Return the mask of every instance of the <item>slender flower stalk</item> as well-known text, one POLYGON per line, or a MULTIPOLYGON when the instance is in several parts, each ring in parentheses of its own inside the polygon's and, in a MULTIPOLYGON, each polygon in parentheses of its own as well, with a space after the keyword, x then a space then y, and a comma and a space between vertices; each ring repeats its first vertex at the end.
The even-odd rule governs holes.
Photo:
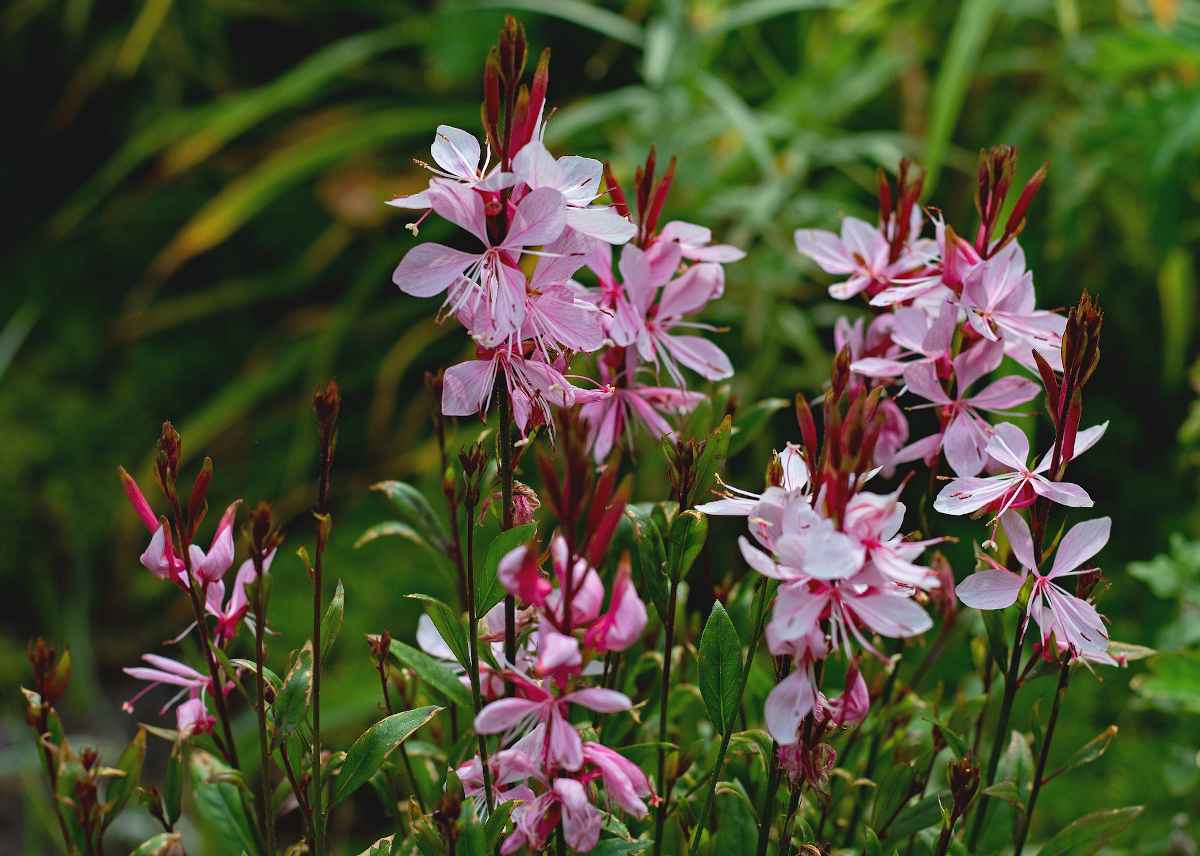
POLYGON ((677 609, 678 583, 677 575, 673 573, 669 589, 667 614, 664 618, 664 656, 661 674, 658 732, 658 786, 661 791, 659 803, 656 807, 655 826, 655 856, 661 856, 663 837, 671 790, 666 781, 666 763, 667 755, 666 746, 672 652, 674 645, 674 620, 677 609))
POLYGON ((341 405, 340 391, 336 382, 331 380, 314 394, 314 406, 318 422, 320 456, 317 501, 314 511, 316 522, 316 542, 314 554, 312 581, 313 658, 312 703, 313 736, 311 761, 313 784, 311 800, 315 838, 313 842, 314 853, 318 856, 324 849, 325 821, 322 808, 320 697, 322 661, 321 625, 323 614, 323 559, 332 527, 332 519, 329 512, 329 498, 338 419, 341 405))
POLYGON ((1071 665, 1068 657, 1060 667, 1058 682, 1049 718, 1041 744, 1030 794, 1023 819, 1018 821, 1017 836, 1014 849, 1014 856, 1021 856, 1032 821, 1037 801, 1043 782, 1047 762, 1061 706, 1067 692, 1071 665))
MULTIPOLYGON (((499 405, 499 469, 502 497, 502 517, 501 532, 512 528, 514 519, 513 500, 513 485, 514 479, 513 464, 512 404, 508 388, 498 381, 499 405)), ((516 658, 516 603, 514 595, 506 594, 504 600, 504 645, 505 657, 511 664, 516 658)))
POLYGON ((271 812, 270 752, 266 716, 266 687, 264 673, 266 656, 265 647, 267 581, 266 572, 268 558, 277 547, 280 540, 278 532, 273 527, 271 507, 263 501, 251 514, 250 525, 251 558, 255 573, 253 593, 255 652, 255 707, 259 736, 260 762, 260 791, 258 811, 261 830, 267 853, 274 853, 274 824, 271 812))

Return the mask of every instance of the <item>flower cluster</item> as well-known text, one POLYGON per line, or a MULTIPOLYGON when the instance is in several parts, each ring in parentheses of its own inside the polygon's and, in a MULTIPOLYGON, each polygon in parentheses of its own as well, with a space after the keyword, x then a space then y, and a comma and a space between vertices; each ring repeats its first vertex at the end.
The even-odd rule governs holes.
POLYGON ((464 130, 439 125, 432 147, 431 179, 426 190, 392 199, 390 205, 422 212, 412 231, 432 212, 469 234, 470 251, 430 242, 412 247, 396 268, 393 279, 404 293, 425 298, 445 294, 441 317, 456 317, 476 344, 476 357, 445 370, 441 404, 443 414, 461 416, 485 412, 498 389, 508 397, 520 432, 551 421, 551 409, 583 404, 597 461, 604 459, 635 417, 657 438, 672 432, 667 417, 691 410, 701 397, 687 391, 682 365, 713 381, 732 375, 729 358, 709 340, 682 331, 713 328, 684 319, 724 293, 723 263, 742 258, 741 250, 713 243, 708 229, 679 221, 657 227, 674 175, 674 162, 656 183, 654 150, 636 176, 636 211, 631 209, 613 175, 599 160, 575 156, 555 157, 545 146, 549 53, 544 51, 528 88, 521 83, 527 49, 522 27, 510 20, 485 71, 484 144, 464 130), (575 354, 596 354, 595 384, 582 388, 571 383, 570 364, 575 354), (586 266, 599 285, 591 289, 574 279, 586 266), (614 247, 620 247, 617 278, 613 268, 614 247), (657 383, 661 369, 672 385, 657 383), (607 193, 613 204, 596 204, 607 193), (657 380, 643 386, 647 373, 657 380))
POLYGON ((627 501, 627 488, 617 488, 612 470, 594 481, 586 461, 581 426, 563 418, 558 433, 568 471, 559 482, 548 461, 542 460, 542 472, 555 480, 547 499, 559 523, 546 551, 535 541, 510 550, 500 561, 496 572, 505 590, 517 600, 520 649, 529 655, 505 664, 500 649, 494 652, 503 669, 495 676, 507 684, 511 694, 491 700, 475 717, 475 731, 482 735, 501 735, 501 749, 486 759, 494 793, 487 794, 483 759, 477 756, 457 769, 468 794, 480 800, 519 801, 512 814, 514 827, 501 846, 501 853, 541 849, 560 822, 568 846, 585 853, 598 842, 603 816, 594 803, 594 785, 600 784, 611 803, 639 819, 648 814, 645 799, 652 794, 650 782, 637 765, 597 741, 583 739, 571 715, 580 709, 603 715, 632 709, 629 697, 606 686, 612 677, 603 666, 607 654, 624 651, 638 641, 647 623, 647 611, 632 582, 629 556, 622 555, 607 589, 597 568, 608 553, 627 501))

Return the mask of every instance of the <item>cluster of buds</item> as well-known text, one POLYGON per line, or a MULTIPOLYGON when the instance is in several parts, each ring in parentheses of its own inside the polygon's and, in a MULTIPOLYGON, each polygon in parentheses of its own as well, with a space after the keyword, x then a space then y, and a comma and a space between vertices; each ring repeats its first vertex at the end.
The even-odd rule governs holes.
POLYGON ((551 409, 583 404, 597 461, 604 459, 635 417, 657 437, 673 432, 667 417, 692 409, 700 397, 687 391, 682 365, 714 381, 733 374, 726 354, 703 337, 679 334, 679 329, 705 327, 683 319, 724 293, 723 262, 739 260, 742 251, 712 243, 709 229, 679 221, 657 227, 674 175, 674 162, 657 182, 654 151, 636 174, 636 221, 620 185, 599 161, 576 156, 554 157, 544 145, 549 53, 544 51, 529 86, 522 83, 527 51, 523 28, 509 17, 485 65, 482 115, 486 147, 467 131, 440 125, 431 150, 434 165, 422 164, 434 174, 425 190, 390 200, 389 205, 422 211, 412 231, 432 212, 471 234, 481 247, 470 253, 435 243, 422 243, 407 252, 392 277, 404 293, 421 297, 446 294, 442 317, 454 316, 476 344, 476 358, 447 369, 441 381, 441 413, 460 417, 485 412, 498 388, 510 399, 514 421, 522 432, 551 421, 551 409), (596 353, 595 387, 578 388, 567 379, 573 356, 596 353), (666 371, 672 386, 642 385, 641 376, 666 371), (600 287, 589 288, 574 279, 586 266, 600 287), (613 247, 620 246, 619 281, 613 270, 613 247), (606 191, 613 204, 595 204, 606 191), (537 260, 530 271, 526 256, 537 260))
MULTIPOLYGON (((608 591, 597 568, 609 551, 628 499, 628 485, 618 485, 613 468, 597 476, 587 455, 584 427, 575 419, 564 416, 558 422, 560 474, 549 457, 539 458, 548 509, 558 522, 546 548, 536 539, 512 550, 500 559, 497 573, 502 586, 518 601, 517 624, 519 651, 517 662, 506 662, 496 640, 492 652, 501 669, 489 671, 492 701, 476 716, 475 729, 481 735, 501 735, 501 748, 487 759, 497 802, 519 801, 512 814, 515 829, 503 841, 501 853, 513 853, 523 847, 539 850, 561 824, 568 845, 578 852, 590 851, 598 841, 604 814, 595 806, 595 788, 601 784, 610 801, 635 817, 645 817, 651 790, 649 781, 637 766, 601 743, 583 738, 569 715, 574 705, 603 715, 632 709, 629 697, 606 686, 600 663, 607 654, 625 650, 639 640, 647 622, 647 611, 633 584, 629 556, 621 556, 608 591)), ((483 803, 485 784, 481 760, 478 756, 456 769, 468 795, 483 803)), ((485 620, 495 640, 495 622, 503 616, 490 614, 485 620)))

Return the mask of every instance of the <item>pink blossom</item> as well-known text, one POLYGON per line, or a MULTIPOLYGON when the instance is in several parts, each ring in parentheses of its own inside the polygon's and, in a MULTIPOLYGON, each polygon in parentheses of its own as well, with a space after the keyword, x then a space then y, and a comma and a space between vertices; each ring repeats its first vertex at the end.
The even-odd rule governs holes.
POLYGON ((203 733, 211 733, 216 723, 216 719, 210 715, 202 698, 195 696, 179 705, 176 710, 177 729, 184 740, 196 734, 203 733))
POLYGON ((869 711, 870 701, 869 691, 856 662, 851 661, 845 676, 845 688, 837 698, 829 699, 821 693, 817 693, 817 708, 820 718, 837 726, 853 725, 862 721, 869 711))
MULTIPOLYGON (((489 173, 490 159, 490 148, 480 164, 481 148, 477 139, 470 133, 451 126, 439 125, 431 149, 431 153, 435 166, 419 162, 438 178, 450 180, 465 187, 496 191, 513 184, 516 179, 514 175, 503 173, 497 168, 489 173)), ((414 194, 395 197, 386 203, 391 206, 410 209, 428 209, 432 207, 428 190, 414 194)))
POLYGON ((1016 242, 1012 242, 993 257, 978 264, 965 277, 961 300, 969 324, 981 337, 993 341, 1004 341, 1006 353, 1036 372, 1036 366, 1030 352, 1036 349, 1056 371, 1061 371, 1061 338, 1066 323, 1064 318, 1052 312, 1036 309, 1032 273, 1026 270, 1024 253, 1016 242))
POLYGON ((955 397, 947 395, 932 364, 925 362, 909 366, 903 375, 909 390, 938 408, 945 425, 936 447, 928 440, 915 451, 910 447, 897 455, 897 462, 932 456, 940 449, 944 449, 947 461, 959 477, 975 476, 982 470, 986 461, 985 450, 991 435, 991 427, 978 411, 1001 412, 1029 401, 1038 395, 1040 386, 1028 378, 1013 376, 999 378, 977 393, 968 394, 969 387, 979 378, 996 369, 1004 357, 1002 344, 996 342, 982 341, 958 355, 953 361, 955 380, 955 397))
POLYGON ((193 575, 204 584, 211 584, 219 581, 233 564, 235 553, 235 547, 233 537, 233 525, 237 510, 241 500, 236 500, 228 506, 220 520, 207 552, 194 543, 189 546, 188 551, 193 575))
POLYGON ((137 483, 124 469, 119 467, 118 472, 127 496, 138 517, 151 535, 151 541, 139 559, 142 565, 158 578, 171 581, 186 589, 188 585, 186 569, 182 560, 175 555, 171 537, 167 525, 156 516, 137 483))
POLYGON ((894 280, 895 284, 872 297, 871 304, 877 306, 887 306, 914 301, 924 304, 931 300, 940 303, 949 296, 961 293, 965 274, 981 261, 979 254, 971 243, 956 235, 952 229, 948 229, 940 215, 934 218, 937 262, 930 261, 930 268, 914 277, 907 277, 894 280))
POLYGON ((622 556, 612 586, 612 592, 608 610, 595 621, 585 634, 584 644, 598 652, 622 651, 634 644, 641 635, 647 622, 647 610, 633 585, 631 577, 631 566, 628 556, 622 556))
MULTIPOLYGON (((164 713, 186 696, 202 698, 205 693, 211 691, 213 686, 211 678, 178 661, 155 654, 143 654, 142 659, 150 666, 128 667, 121 670, 134 679, 148 682, 147 686, 122 705, 124 710, 131 713, 134 705, 142 696, 163 684, 180 687, 180 691, 163 705, 160 713, 164 713)), ((224 690, 228 692, 233 686, 231 681, 224 690)))
MULTIPOLYGON (((806 502, 809 483, 809 469, 800 448, 790 442, 777 457, 782 478, 779 488, 784 494, 784 502, 800 499, 806 502)), ((695 506, 697 511, 707 515, 722 516, 752 516, 763 496, 722 483, 721 493, 724 498, 695 506)))
MULTIPOLYGON (((891 357, 869 356, 855 359, 851 366, 853 372, 872 378, 892 378, 903 374, 905 369, 918 364, 943 362, 950 348, 957 325, 958 309, 954 304, 946 302, 937 314, 931 316, 919 308, 907 307, 897 309, 894 314, 878 316, 890 319, 888 332, 891 342, 900 348, 900 353, 891 357), (905 358, 915 356, 915 360, 905 358)), ((865 349, 861 343, 858 348, 860 353, 865 349)), ((877 326, 879 319, 871 325, 877 326)))
POLYGON ((595 767, 599 772, 607 794, 618 806, 638 819, 644 818, 648 812, 643 800, 653 794, 648 778, 639 767, 619 753, 598 743, 589 741, 583 743, 583 755, 585 764, 595 767))
POLYGON ((895 260, 891 260, 889 242, 879 229, 857 218, 849 217, 843 219, 840 237, 832 232, 822 230, 804 229, 795 231, 795 242, 798 251, 812 260, 827 273, 837 275, 848 275, 846 279, 829 286, 829 294, 836 299, 845 300, 865 290, 875 291, 886 287, 905 274, 924 265, 931 254, 932 248, 926 241, 920 241, 907 248, 895 260))
MULTIPOLYGON (((249 604, 245 587, 254 582, 257 576, 257 572, 252 560, 247 559, 240 566, 227 602, 225 600, 225 586, 221 580, 209 585, 206 595, 206 611, 217 619, 214 635, 220 642, 227 643, 236 635, 238 627, 244 618, 252 625, 252 619, 248 618, 249 604)), ((273 550, 264 558, 263 567, 264 575, 268 570, 277 551, 273 550)))
POLYGON ((905 514, 905 505, 898 500, 899 490, 887 495, 864 492, 858 494, 846 504, 844 528, 846 533, 858 540, 867 552, 867 557, 877 571, 899 585, 928 589, 936 585, 936 580, 928 567, 917 565, 913 562, 928 546, 938 543, 943 539, 932 539, 920 541, 905 540, 899 533, 905 514))
POLYGON ((513 812, 514 830, 505 840, 500 849, 501 854, 512 854, 525 847, 534 852, 544 849, 547 840, 561 821, 564 836, 569 847, 578 852, 588 852, 595 847, 599 839, 603 816, 590 802, 585 785, 574 779, 561 777, 555 779, 552 788, 531 801, 518 806, 513 812))
POLYGON ((513 405, 513 416, 519 429, 524 433, 534 412, 544 424, 551 421, 551 407, 568 407, 574 402, 575 389, 556 367, 536 358, 527 358, 504 347, 490 352, 482 351, 479 359, 458 363, 445 371, 443 383, 442 410, 444 415, 467 416, 486 411, 495 388, 497 373, 502 371, 513 405))
POLYGON ((976 572, 957 586, 958 598, 968 606, 980 609, 1003 609, 1015 603, 1029 573, 1033 575, 1027 610, 1040 627, 1043 646, 1053 637, 1058 650, 1067 652, 1073 657, 1116 666, 1116 661, 1107 653, 1108 633, 1103 621, 1092 605, 1085 600, 1067 592, 1059 583, 1062 578, 1087 572, 1092 569, 1080 567, 1106 546, 1111 530, 1111 519, 1106 517, 1078 523, 1065 534, 1059 544, 1049 573, 1043 575, 1039 570, 1029 527, 1023 517, 1015 511, 1008 511, 1000 518, 1013 552, 1021 564, 1021 575, 1013 573, 989 558, 993 569, 976 572))
MULTIPOLYGON (((605 461, 621 435, 628 436, 632 447, 630 428, 635 419, 643 424, 655 439, 674 436, 674 430, 664 414, 682 415, 691 412, 705 397, 703 393, 687 391, 672 387, 643 386, 634 381, 629 385, 615 386, 609 385, 598 391, 587 394, 576 393, 577 403, 582 403, 580 414, 589 426, 588 441, 597 462, 605 461)), ((612 374, 602 359, 599 364, 601 381, 607 383, 612 374)))
POLYGON ((712 231, 706 227, 681 221, 671 221, 666 224, 648 250, 651 266, 669 265, 671 269, 678 263, 672 260, 673 251, 671 245, 675 245, 681 257, 693 261, 719 263, 730 263, 738 261, 745 257, 745 252, 734 246, 722 244, 712 244, 712 231))
POLYGON ((522 147, 513 160, 513 170, 518 180, 533 190, 541 188, 550 188, 562 193, 566 207, 565 217, 567 227, 578 233, 613 244, 624 244, 636 234, 637 227, 610 206, 591 206, 592 202, 599 196, 603 167, 599 161, 585 157, 567 156, 555 159, 540 140, 535 139, 522 147))
POLYGON ((526 276, 515 266, 527 248, 549 244, 559 237, 565 227, 565 205, 562 195, 556 190, 545 188, 531 192, 515 206, 506 236, 498 243, 494 243, 488 232, 482 197, 474 191, 446 181, 434 180, 427 193, 432 210, 474 235, 485 248, 481 253, 468 253, 435 243, 419 244, 407 253, 394 272, 393 281, 407 294, 422 297, 435 296, 453 286, 448 303, 451 312, 482 303, 497 329, 506 333, 518 331, 524 319, 526 276))
MULTIPOLYGON (((986 454, 1007 470, 991 476, 957 478, 943 488, 934 502, 934 508, 945 514, 963 515, 988 507, 997 507, 997 518, 1011 507, 1019 507, 1032 501, 1033 494, 1041 495, 1053 502, 1070 507, 1091 507, 1093 502, 1085 490, 1077 484, 1052 481, 1043 475, 1052 466, 1049 453, 1032 470, 1028 468, 1029 444, 1023 431, 1009 422, 995 426, 985 449, 986 454)), ((1075 449, 1075 457, 1098 441, 1106 427, 1106 423, 1079 433, 1075 449)))

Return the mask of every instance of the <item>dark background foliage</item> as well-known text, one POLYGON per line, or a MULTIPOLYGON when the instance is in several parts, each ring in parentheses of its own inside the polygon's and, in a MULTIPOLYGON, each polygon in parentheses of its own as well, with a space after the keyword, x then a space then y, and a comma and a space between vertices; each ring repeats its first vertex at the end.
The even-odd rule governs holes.
MULTIPOLYGON (((360 635, 385 628, 410 637, 417 613, 399 595, 416 589, 451 592, 426 555, 400 542, 352 543, 387 508, 367 487, 380 478, 406 478, 435 493, 438 467, 421 376, 467 352, 457 328, 433 325, 434 302, 401 297, 389 272, 413 241, 385 199, 424 181, 411 156, 423 156, 438 122, 476 129, 479 65, 507 9, 523 16, 534 48, 553 47, 551 146, 609 160, 625 179, 651 143, 680 161, 667 216, 704 223, 751 255, 729 270, 727 297, 709 311, 738 370, 732 389, 741 402, 816 390, 827 375, 833 319, 858 310, 827 299, 824 276, 795 255, 790 234, 799 226, 833 227, 842 213, 872 217, 874 172, 910 154, 928 168, 930 197, 955 222, 970 222, 976 150, 1002 141, 1020 147, 1019 181, 1048 159, 1051 172, 1023 237, 1043 307, 1066 307, 1086 287, 1106 309, 1104 360, 1087 398, 1089 421, 1111 420, 1105 443, 1078 463, 1077 474, 1115 526, 1104 560, 1113 586, 1101 604, 1118 640, 1149 645, 1198 602, 1200 565, 1186 538, 1197 530, 1193 428, 1178 440, 1193 395, 1187 369, 1195 351, 1195 249, 1200 229, 1200 10, 1192 0, 916 0, 581 3, 240 2, 21 0, 0 12, 6 86, 4 284, 0 294, 0 611, 0 789, 0 849, 44 852, 47 810, 14 686, 25 676, 24 642, 36 633, 72 646, 76 679, 63 708, 69 731, 116 748, 134 725, 118 706, 133 690, 119 670, 187 624, 187 608, 135 562, 144 543, 114 474, 119 463, 145 478, 160 420, 176 421, 192 469, 206 453, 217 461, 212 504, 269 497, 289 524, 291 549, 310 541, 315 443, 308 398, 319 381, 336 374, 346 398, 335 480, 336 534, 328 565, 347 585, 348 619, 325 696, 327 728, 351 738, 376 709, 375 686, 360 635), (1167 550, 1170 533, 1182 533, 1174 555, 1129 577, 1126 564, 1167 550)), ((1092 808, 1145 803, 1132 851, 1164 853, 1173 834, 1179 847, 1197 797, 1197 670, 1190 695, 1137 667, 1076 680, 1057 744, 1066 753, 1113 722, 1121 734, 1102 761, 1047 788, 1034 840, 1092 808)), ((279 655, 299 642, 308 588, 302 565, 289 551, 277 562, 273 614, 279 655)), ((786 409, 731 465, 730 482, 754 485, 770 452, 797 433, 786 409)), ((711 562, 692 596, 705 615, 714 584, 745 573, 731 546, 737 527, 718 525, 711 562)), ((658 498, 664 486, 653 448, 640 451, 637 498, 658 498)), ((960 577, 969 567, 970 525, 955 557, 960 577)))

